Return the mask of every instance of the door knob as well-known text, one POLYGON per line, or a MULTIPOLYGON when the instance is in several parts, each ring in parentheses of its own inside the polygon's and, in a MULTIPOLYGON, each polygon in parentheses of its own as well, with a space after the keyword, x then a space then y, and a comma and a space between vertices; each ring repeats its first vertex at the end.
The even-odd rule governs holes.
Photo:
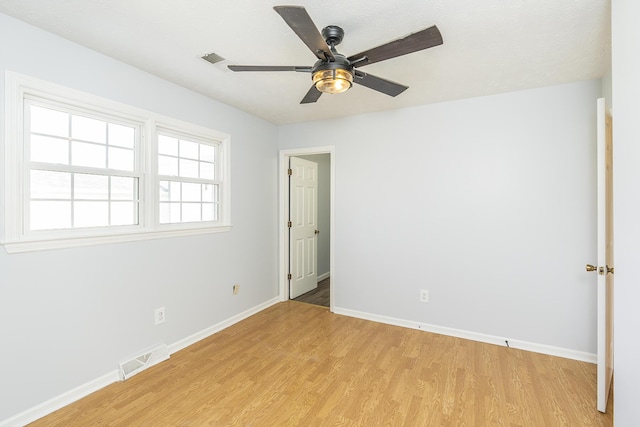
POLYGON ((315 230, 315 233, 316 235, 320 233, 320 231, 319 230, 315 230))
POLYGON ((609 267, 607 264, 606 268, 607 272, 607 274, 611 273, 609 274, 614 274, 614 267, 609 267))
POLYGON ((593 271, 597 271, 599 275, 604 275, 604 267, 597 267, 593 265, 589 264, 587 264, 586 267, 586 271, 590 272, 593 271))

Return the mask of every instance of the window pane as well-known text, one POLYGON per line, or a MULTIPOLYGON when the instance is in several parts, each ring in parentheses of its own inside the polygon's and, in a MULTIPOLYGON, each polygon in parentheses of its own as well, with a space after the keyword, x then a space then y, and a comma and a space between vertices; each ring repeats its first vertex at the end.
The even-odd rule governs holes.
POLYGON ((71 173, 58 172, 35 170, 31 170, 30 179, 30 189, 31 199, 65 199, 69 200, 71 197, 71 173))
POLYGON ((205 221, 217 221, 217 204, 209 203, 204 203, 202 206, 202 216, 203 214, 202 220, 205 221))
POLYGON ((161 202, 159 206, 159 222, 162 223, 169 223, 170 221, 170 205, 169 203, 161 202))
POLYGON ((159 155, 158 158, 158 173, 161 175, 178 176, 178 159, 176 158, 159 155))
POLYGON ((81 227, 106 226, 108 225, 108 212, 109 202, 74 202, 74 227, 81 227))
POLYGON ((69 114, 42 107, 31 106, 30 110, 31 132, 41 133, 51 135, 65 137, 69 137, 69 114))
POLYGON ((136 204, 132 202, 111 202, 111 225, 133 225, 138 223, 137 218, 137 214, 135 210, 136 204))
POLYGON ((193 183, 182 183, 182 201, 201 202, 201 185, 193 183))
POLYGON ((133 150, 109 147, 108 151, 109 155, 108 160, 108 168, 113 169, 129 171, 134 171, 134 152, 133 150))
POLYGON ((32 201, 30 204, 31 215, 30 216, 30 228, 33 230, 58 229, 71 227, 71 203, 68 201, 32 201))
POLYGON ((106 143, 106 123, 103 121, 74 115, 72 118, 72 138, 77 139, 99 143, 106 143))
POLYGON ((137 178, 121 177, 117 177, 113 176, 115 177, 111 177, 111 200, 135 200, 137 178))
POLYGON ((30 141, 31 147, 31 161, 39 162, 43 162, 55 164, 69 164, 69 145, 68 140, 37 135, 31 135, 30 141))
POLYGON ((214 202, 218 200, 217 192, 218 186, 216 185, 207 184, 203 185, 203 198, 202 200, 206 202, 214 202))
POLYGON ((198 178, 198 166, 199 162, 191 160, 180 159, 180 177, 198 178))
POLYGON ((85 143, 74 141, 72 144, 72 165, 79 166, 83 166, 101 168, 106 168, 106 151, 105 153, 106 146, 85 143))
POLYGON ((215 169, 214 164, 210 163, 208 163, 200 162, 200 178, 214 180, 215 178, 215 169))
POLYGON ((181 183, 172 181, 160 181, 160 192, 159 196, 161 201, 170 201, 179 202, 181 199, 181 189, 180 187, 181 183))
POLYGON ((181 200, 181 183, 179 182, 170 182, 170 186, 169 197, 170 201, 175 201, 177 202, 181 200))
POLYGON ((169 192, 170 190, 168 181, 160 181, 159 186, 159 200, 162 202, 169 201, 169 192))
POLYGON ((75 174, 74 179, 74 199, 108 200, 108 176, 95 175, 89 174, 75 174))
POLYGON ((159 154, 164 154, 174 156, 178 156, 178 139, 169 137, 162 135, 158 135, 158 150, 159 154))
POLYGON ((132 127, 108 123, 108 129, 109 145, 119 146, 121 147, 133 149, 134 148, 135 134, 135 129, 132 127))
POLYGON ((215 158, 215 147, 204 144, 200 144, 200 160, 210 162, 214 162, 215 158))
POLYGON ((180 203, 160 203, 160 223, 176 223, 180 222, 180 203))
POLYGON ((199 159, 198 150, 198 143, 188 141, 180 140, 180 158, 199 159))
POLYGON ((182 203, 182 222, 188 222, 201 221, 201 203, 182 203))

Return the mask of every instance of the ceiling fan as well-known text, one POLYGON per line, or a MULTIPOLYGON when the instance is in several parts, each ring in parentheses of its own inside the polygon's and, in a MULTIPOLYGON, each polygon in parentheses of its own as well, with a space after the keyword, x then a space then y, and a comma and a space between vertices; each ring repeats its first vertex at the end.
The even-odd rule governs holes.
POLYGON ((358 68, 371 64, 443 44, 442 36, 435 25, 404 37, 354 55, 347 57, 337 52, 335 48, 343 40, 344 32, 339 26, 331 25, 323 28, 321 34, 303 6, 274 6, 275 10, 313 53, 318 59, 313 66, 270 66, 248 65, 229 65, 228 68, 233 71, 290 71, 311 73, 313 84, 302 100, 300 104, 315 103, 323 93, 340 93, 346 91, 355 83, 394 97, 406 90, 407 86, 363 72, 358 68))

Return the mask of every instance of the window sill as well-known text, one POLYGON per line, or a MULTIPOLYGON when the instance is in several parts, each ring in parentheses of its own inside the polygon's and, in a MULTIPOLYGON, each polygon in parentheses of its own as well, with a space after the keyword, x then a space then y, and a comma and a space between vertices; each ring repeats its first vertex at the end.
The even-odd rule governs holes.
POLYGON ((140 241, 156 239, 199 235, 230 231, 233 226, 230 225, 216 227, 177 229, 125 234, 114 234, 95 236, 32 240, 25 240, 2 243, 7 253, 12 254, 41 251, 46 250, 61 249, 117 243, 140 241))

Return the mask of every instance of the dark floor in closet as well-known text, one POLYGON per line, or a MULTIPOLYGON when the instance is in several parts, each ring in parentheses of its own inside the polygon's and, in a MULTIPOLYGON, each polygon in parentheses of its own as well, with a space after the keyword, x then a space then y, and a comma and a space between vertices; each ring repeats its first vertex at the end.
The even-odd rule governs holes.
POLYGON ((328 307, 330 306, 330 277, 319 282, 317 288, 302 295, 294 299, 294 301, 302 302, 328 307))

